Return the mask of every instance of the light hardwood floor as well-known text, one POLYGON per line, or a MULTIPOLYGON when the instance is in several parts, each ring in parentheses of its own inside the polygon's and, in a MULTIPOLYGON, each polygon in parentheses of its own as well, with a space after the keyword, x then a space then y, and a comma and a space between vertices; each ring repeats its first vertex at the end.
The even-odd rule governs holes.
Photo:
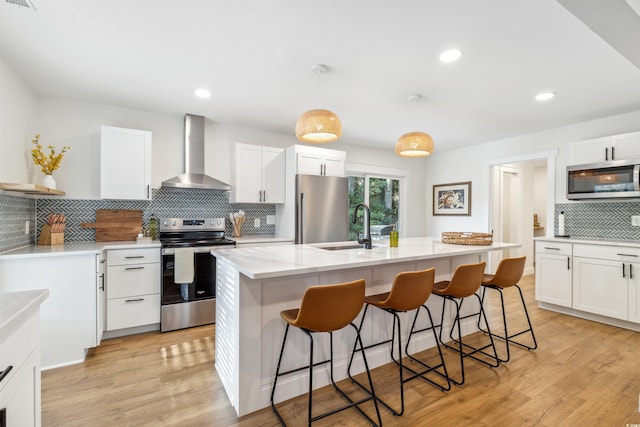
MULTIPOLYGON (((402 417, 394 417, 381 408, 384 426, 627 426, 640 423, 640 333, 562 315, 538 309, 534 300, 533 276, 526 276, 522 282, 539 345, 535 352, 512 347, 512 360, 493 370, 472 360, 466 363, 466 383, 443 393, 420 379, 405 384, 406 411, 402 417)), ((207 326, 162 334, 152 333, 107 340, 90 354, 84 363, 42 372, 42 426, 274 426, 278 424, 269 408, 238 419, 228 401, 213 366, 215 326, 207 326)), ((377 391, 394 404, 398 403, 395 365, 386 365, 374 371, 377 391)), ((291 426, 306 424, 306 400, 303 396, 281 404, 282 412, 291 426)), ((354 426, 366 424, 352 409, 313 424, 354 426)), ((319 411, 338 399, 330 388, 326 387, 317 393, 316 400, 319 411)), ((449 366, 455 371, 456 355, 448 350, 445 354, 449 366)), ((508 298, 508 310, 515 313, 514 298, 508 298)), ((348 380, 340 383, 352 391, 348 380)), ((423 356, 431 357, 434 351, 428 350, 423 356)), ((518 317, 513 325, 523 321, 518 317)), ((365 409, 372 413, 371 404, 365 409)))

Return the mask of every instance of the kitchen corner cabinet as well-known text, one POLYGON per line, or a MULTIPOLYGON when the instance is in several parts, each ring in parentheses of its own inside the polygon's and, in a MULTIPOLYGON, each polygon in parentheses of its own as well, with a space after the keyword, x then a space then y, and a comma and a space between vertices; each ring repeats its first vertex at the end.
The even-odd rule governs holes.
POLYGON ((298 145, 294 145, 293 149, 295 153, 295 164, 296 174, 320 175, 333 176, 345 176, 345 170, 346 152, 337 150, 328 149, 298 145))
POLYGON ((230 197, 231 203, 264 203, 281 204, 285 202, 285 163, 286 159, 284 149, 273 147, 237 143, 235 146, 233 182, 230 197))
POLYGON ((151 153, 152 133, 149 131, 128 129, 108 126, 102 126, 101 130, 100 183, 100 194, 103 199, 151 200, 151 153))
POLYGON ((106 277, 105 281, 106 293, 106 330, 110 331, 152 324, 160 322, 160 288, 161 284, 160 261, 160 248, 145 248, 143 249, 118 249, 106 251, 106 277))
POLYGON ((570 164, 585 164, 616 160, 640 159, 640 132, 628 133, 598 138, 577 142, 570 144, 570 149, 569 160, 570 164))
POLYGON ((640 272, 640 249, 636 248, 574 244, 573 251, 574 256, 573 289, 573 308, 584 311, 614 318, 636 322, 640 322, 640 301, 638 295, 638 288, 640 272))
POLYGON ((538 301, 545 302, 565 307, 572 307, 572 244, 547 241, 536 241, 535 284, 535 294, 538 301))

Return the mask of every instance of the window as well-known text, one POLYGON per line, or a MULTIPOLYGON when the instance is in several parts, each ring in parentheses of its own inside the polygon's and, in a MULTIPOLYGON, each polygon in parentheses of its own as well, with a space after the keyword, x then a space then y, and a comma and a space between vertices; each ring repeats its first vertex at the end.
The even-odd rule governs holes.
POLYGON ((390 232, 397 224, 400 217, 399 213, 400 199, 400 179, 396 177, 380 177, 368 175, 353 175, 349 177, 349 215, 350 221, 349 240, 357 240, 358 234, 362 234, 363 230, 363 225, 362 221, 352 222, 354 209, 360 203, 365 203, 369 206, 370 210, 371 236, 373 240, 378 239, 388 238, 390 232))

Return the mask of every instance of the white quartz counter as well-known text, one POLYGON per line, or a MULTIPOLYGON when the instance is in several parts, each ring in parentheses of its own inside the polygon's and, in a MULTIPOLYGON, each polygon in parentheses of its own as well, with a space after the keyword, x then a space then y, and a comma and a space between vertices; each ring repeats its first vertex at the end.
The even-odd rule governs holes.
POLYGON ((445 244, 435 237, 402 238, 398 248, 392 248, 385 245, 375 246, 371 249, 354 249, 334 251, 321 248, 323 247, 341 245, 353 245, 357 242, 345 242, 326 244, 300 245, 290 245, 278 246, 276 251, 273 247, 255 247, 228 249, 213 249, 214 256, 223 258, 229 262, 241 273, 252 279, 262 279, 325 271, 329 271, 396 263, 471 254, 481 254, 489 251, 520 247, 520 244, 494 242, 491 246, 480 246, 445 244))
POLYGON ((35 290, 16 292, 0 293, 0 343, 4 342, 7 337, 16 330, 18 326, 31 316, 35 311, 39 310, 40 304, 48 298, 49 294, 48 289, 35 290))
POLYGON ((50 257, 53 256, 62 256, 88 254, 92 253, 97 254, 106 249, 155 248, 160 248, 161 245, 159 241, 146 241, 142 242, 130 241, 121 241, 117 242, 75 242, 65 243, 61 245, 31 245, 7 251, 0 253, 0 259, 33 257, 42 256, 50 257))
POLYGON ((572 243, 585 244, 606 246, 625 247, 631 247, 640 248, 640 244, 632 241, 614 241, 596 240, 592 240, 572 238, 554 237, 550 238, 544 237, 538 237, 533 239, 536 241, 548 241, 568 243, 572 243))
POLYGON ((292 238, 281 237, 269 236, 261 236, 252 236, 232 237, 231 239, 235 240, 237 245, 247 245, 262 244, 289 243, 293 244, 294 239, 292 238))

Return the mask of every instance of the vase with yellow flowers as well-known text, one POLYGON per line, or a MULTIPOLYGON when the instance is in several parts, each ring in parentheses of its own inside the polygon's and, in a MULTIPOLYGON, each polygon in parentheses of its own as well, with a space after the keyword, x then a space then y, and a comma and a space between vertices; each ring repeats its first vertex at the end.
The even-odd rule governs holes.
POLYGON ((59 168, 64 155, 71 148, 65 145, 59 153, 52 144, 48 146, 49 151, 48 155, 43 152, 43 148, 40 142, 40 134, 36 134, 32 142, 35 147, 31 150, 32 158, 35 164, 40 167, 45 176, 42 182, 45 187, 56 189, 56 183, 52 173, 59 168))

